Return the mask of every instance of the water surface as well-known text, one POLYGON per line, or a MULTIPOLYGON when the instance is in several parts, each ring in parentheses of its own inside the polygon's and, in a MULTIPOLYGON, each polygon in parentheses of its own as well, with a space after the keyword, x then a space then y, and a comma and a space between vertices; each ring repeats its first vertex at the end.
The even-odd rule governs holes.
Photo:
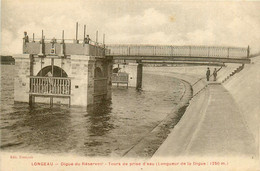
POLYGON ((33 108, 29 108, 28 104, 24 103, 14 103, 14 66, 10 65, 1 65, 1 150, 7 151, 24 152, 33 152, 46 154, 57 153, 70 153, 85 156, 105 156, 116 155, 120 156, 138 142, 152 130, 168 113, 172 111, 175 105, 180 101, 184 88, 182 84, 179 80, 169 77, 155 75, 144 70, 143 83, 143 91, 138 92, 133 88, 126 89, 125 87, 113 88, 112 99, 92 109, 87 110, 83 107, 73 107, 69 108, 66 106, 57 105, 52 108, 47 105, 38 104, 33 108))

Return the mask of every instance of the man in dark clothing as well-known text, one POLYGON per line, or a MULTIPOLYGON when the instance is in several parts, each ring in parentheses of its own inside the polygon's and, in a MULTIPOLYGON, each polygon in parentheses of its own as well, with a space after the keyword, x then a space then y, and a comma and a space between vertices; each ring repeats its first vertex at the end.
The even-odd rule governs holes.
POLYGON ((29 38, 26 31, 25 33, 24 31, 24 36, 23 40, 24 38, 24 43, 28 43, 29 42, 29 38))
POLYGON ((210 70, 208 66, 206 74, 207 81, 209 81, 210 74, 210 70))
POLYGON ((91 40, 88 34, 87 37, 84 38, 84 42, 85 44, 89 44, 91 40))

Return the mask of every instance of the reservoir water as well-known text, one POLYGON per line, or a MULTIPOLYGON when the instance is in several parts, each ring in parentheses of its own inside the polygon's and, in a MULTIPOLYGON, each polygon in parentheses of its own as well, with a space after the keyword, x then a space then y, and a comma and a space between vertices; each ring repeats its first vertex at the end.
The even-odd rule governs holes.
POLYGON ((36 104, 34 108, 29 108, 28 104, 14 102, 14 65, 1 65, 1 150, 13 152, 32 152, 44 154, 74 154, 82 156, 109 156, 114 155, 121 156, 126 151, 136 144, 164 119, 166 115, 170 113, 179 102, 184 92, 184 87, 181 81, 176 78, 157 75, 144 69, 143 82, 143 91, 137 92, 135 88, 113 87, 112 100, 103 103, 93 109, 88 109, 81 107, 74 107, 68 108, 67 106, 55 105, 52 109, 48 105, 36 104))

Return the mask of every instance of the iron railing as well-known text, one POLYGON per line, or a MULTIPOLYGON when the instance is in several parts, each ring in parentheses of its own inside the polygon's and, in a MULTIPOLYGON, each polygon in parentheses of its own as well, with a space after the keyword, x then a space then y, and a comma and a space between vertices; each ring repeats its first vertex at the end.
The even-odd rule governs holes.
MULTIPOLYGON (((44 43, 53 43, 51 42, 60 43, 67 43, 65 44, 72 43, 76 43, 76 40, 78 44, 84 44, 84 40, 82 39, 74 40, 76 39, 53 39, 55 40, 51 39, 43 39, 44 41, 44 43)), ((102 43, 90 40, 89 39, 89 43, 88 44, 101 47, 105 47, 106 46, 102 43)), ((39 43, 43 40, 40 38, 29 38, 29 40, 28 38, 29 42, 35 42, 39 43)))
POLYGON ((244 58, 248 57, 249 52, 249 48, 232 47, 228 47, 206 46, 182 46, 160 45, 118 45, 114 44, 116 45, 106 45, 106 49, 110 49, 106 51, 106 55, 109 56, 180 56, 201 57, 210 57, 231 58, 244 58))
POLYGON ((71 80, 70 78, 58 77, 44 77, 34 76, 30 76, 30 92, 28 92, 32 94, 45 95, 71 95, 71 80))

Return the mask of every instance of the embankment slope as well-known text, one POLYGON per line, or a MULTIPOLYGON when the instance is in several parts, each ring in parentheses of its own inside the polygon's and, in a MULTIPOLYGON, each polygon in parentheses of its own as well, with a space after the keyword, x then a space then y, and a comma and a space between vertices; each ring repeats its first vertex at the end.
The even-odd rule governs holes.
POLYGON ((223 84, 225 88, 229 91, 238 105, 241 112, 250 130, 253 134, 256 140, 259 138, 259 127, 260 119, 259 121, 260 109, 260 56, 253 58, 251 58, 252 63, 250 64, 245 65, 245 68, 240 72, 236 74, 223 84))
MULTIPOLYGON (((154 157, 163 156, 196 155, 237 155, 254 156, 256 151, 258 135, 259 119, 259 108, 260 104, 259 95, 259 59, 255 57, 252 61, 253 63, 245 66, 244 70, 234 75, 227 81, 223 85, 214 83, 205 89, 197 96, 193 98, 183 117, 162 145, 155 154, 154 157), (201 147, 199 151, 197 147, 201 147)), ((203 75, 202 68, 201 68, 195 73, 184 72, 184 74, 177 75, 178 78, 186 78, 190 76, 185 75, 203 75)), ((195 79, 190 79, 192 85, 195 79)))

